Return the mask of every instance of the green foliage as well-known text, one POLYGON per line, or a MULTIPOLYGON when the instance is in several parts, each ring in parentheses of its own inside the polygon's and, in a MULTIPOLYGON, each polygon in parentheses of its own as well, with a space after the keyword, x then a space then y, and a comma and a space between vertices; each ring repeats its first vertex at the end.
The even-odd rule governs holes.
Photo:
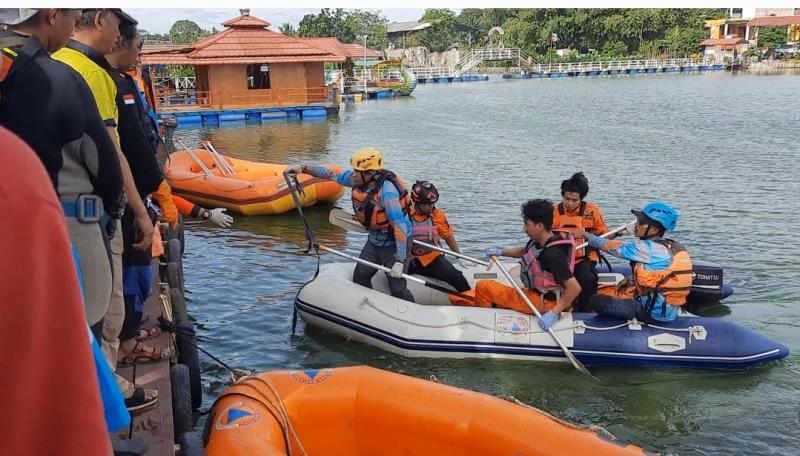
POLYGON ((300 37, 325 36, 333 36, 345 43, 359 42, 359 36, 369 32, 367 43, 369 47, 385 48, 387 33, 385 24, 387 20, 381 13, 359 10, 345 11, 342 7, 334 10, 326 8, 321 10, 319 14, 308 14, 303 17, 298 26, 297 32, 300 37))
POLYGON ((434 50, 442 50, 454 43, 463 49, 485 46, 490 28, 500 25, 505 31, 504 43, 508 47, 519 47, 544 62, 552 49, 572 49, 578 51, 561 59, 554 55, 552 61, 582 59, 578 54, 606 58, 624 58, 630 56, 688 55, 700 50, 697 43, 708 36, 702 26, 705 20, 725 17, 725 9, 682 8, 646 8, 624 9, 602 8, 585 9, 565 8, 489 8, 483 9, 465 8, 457 16, 447 9, 428 9, 419 20, 434 22, 434 27, 405 36, 406 47, 417 42, 434 50), (558 41, 550 41, 555 32, 558 41), (442 26, 447 26, 449 30, 441 30, 442 26))
POLYGON ((199 27, 199 25, 192 21, 188 20, 179 20, 172 25, 169 32, 169 40, 174 43, 192 43, 202 37, 207 36, 211 33, 199 27))
POLYGON ((286 22, 279 26, 279 31, 284 35, 292 37, 297 37, 298 33, 294 26, 290 23, 286 22))
POLYGON ((771 50, 781 47, 787 40, 787 26, 771 26, 760 28, 758 32, 758 47, 765 47, 771 50))

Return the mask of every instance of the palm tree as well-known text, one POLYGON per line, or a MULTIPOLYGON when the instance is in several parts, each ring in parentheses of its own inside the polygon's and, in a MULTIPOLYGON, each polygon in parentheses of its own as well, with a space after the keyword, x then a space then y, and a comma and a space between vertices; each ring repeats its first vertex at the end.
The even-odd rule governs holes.
POLYGON ((291 23, 285 22, 279 26, 279 30, 282 34, 288 36, 295 37, 299 36, 297 31, 291 23))

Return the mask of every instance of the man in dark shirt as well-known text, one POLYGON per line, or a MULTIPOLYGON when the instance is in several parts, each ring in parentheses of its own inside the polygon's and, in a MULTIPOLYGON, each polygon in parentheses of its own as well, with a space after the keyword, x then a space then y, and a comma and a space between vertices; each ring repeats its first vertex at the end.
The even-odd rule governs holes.
MULTIPOLYGON (((524 285, 523 291, 532 303, 537 306, 542 316, 539 324, 545 331, 557 320, 560 312, 567 310, 580 292, 580 286, 573 275, 574 259, 574 242, 572 238, 566 239, 552 232, 553 211, 551 202, 542 198, 528 201, 521 206, 524 223, 524 230, 530 239, 526 246, 505 249, 501 247, 491 247, 486 250, 487 257, 502 256, 521 258, 522 268, 520 276, 524 285)), ((500 307, 530 314, 533 312, 513 287, 490 280, 479 280, 474 291, 475 301, 474 305, 482 307, 500 307)), ((472 304, 458 300, 457 304, 472 304)))
MULTIPOLYGON (((105 56, 111 67, 108 72, 116 86, 116 102, 118 113, 117 129, 119 136, 121 150, 128 162, 140 198, 147 201, 147 195, 157 190, 163 177, 156 155, 157 143, 133 78, 124 73, 135 66, 142 43, 135 24, 127 23, 119 26, 120 39, 114 52, 105 56)), ((126 211, 122 220, 123 244, 122 269, 124 287, 123 294, 125 309, 124 319, 119 336, 119 359, 130 361, 157 359, 168 354, 167 350, 137 342, 137 338, 146 337, 150 334, 143 329, 140 335, 140 325, 144 304, 150 291, 152 282, 151 251, 135 249, 134 245, 138 240, 133 211, 126 211)))
POLYGON ((103 211, 119 218, 125 205, 120 167, 115 147, 100 117, 92 95, 83 79, 69 67, 51 58, 49 54, 64 46, 71 34, 81 10, 39 9, 36 14, 21 21, 10 22, 8 31, 0 29, 0 51, 3 57, 3 73, 0 84, 0 123, 29 144, 43 162, 64 209, 71 241, 77 247, 85 291, 85 313, 88 324, 93 326, 99 340, 99 325, 109 305, 112 279, 110 262, 105 245, 104 232, 98 222, 103 211))

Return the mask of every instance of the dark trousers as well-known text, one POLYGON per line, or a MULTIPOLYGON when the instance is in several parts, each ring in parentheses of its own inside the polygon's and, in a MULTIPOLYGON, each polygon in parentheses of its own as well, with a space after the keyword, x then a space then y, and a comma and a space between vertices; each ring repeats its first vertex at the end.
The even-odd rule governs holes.
POLYGON ((444 255, 438 255, 433 261, 426 266, 422 266, 420 262, 416 259, 412 260, 409 266, 409 274, 418 274, 444 281, 450 285, 458 292, 464 292, 471 289, 467 281, 462 272, 457 269, 448 261, 444 257, 444 255))
POLYGON ((591 307, 594 311, 601 315, 606 315, 626 320, 636 318, 641 321, 646 322, 650 320, 643 310, 641 304, 637 301, 633 299, 622 299, 601 294, 597 294, 590 299, 591 307))
MULTIPOLYGON (((390 268, 393 266, 396 261, 395 257, 396 247, 393 245, 382 247, 378 247, 368 240, 364 246, 359 256, 361 259, 390 268)), ((406 280, 401 278, 399 279, 390 277, 387 273, 389 287, 391 291, 391 295, 408 301, 414 302, 413 296, 407 288, 406 280)), ((357 263, 353 275, 353 281, 358 284, 372 289, 371 280, 377 271, 376 269, 357 263)))
POLYGON ((591 308, 590 301, 591 297, 597 293, 598 281, 598 274, 594 264, 587 259, 583 259, 575 264, 573 274, 581 287, 581 291, 576 302, 575 311, 580 312, 590 312, 591 308))

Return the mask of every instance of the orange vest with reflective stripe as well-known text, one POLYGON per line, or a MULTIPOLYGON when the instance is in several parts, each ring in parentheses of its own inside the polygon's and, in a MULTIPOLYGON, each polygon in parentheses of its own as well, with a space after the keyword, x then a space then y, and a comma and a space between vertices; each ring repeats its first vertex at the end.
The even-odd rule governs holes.
POLYGON ((667 269, 659 271, 644 270, 641 264, 633 263, 633 277, 639 296, 645 296, 653 291, 660 292, 665 298, 666 304, 677 306, 681 306, 685 304, 692 285, 692 261, 685 247, 675 241, 667 239, 653 240, 653 241, 666 246, 672 255, 672 262, 667 269))
POLYGON ((366 191, 359 187, 352 188, 351 194, 351 198, 355 216, 358 221, 369 230, 389 231, 390 225, 388 218, 380 200, 382 186, 385 180, 389 180, 396 188, 399 194, 399 200, 403 213, 408 216, 411 206, 411 201, 406 187, 403 181, 393 173, 384 169, 379 175, 375 187, 370 191, 366 191))
MULTIPOLYGON (((569 231, 574 233, 579 227, 583 228, 586 232, 592 232, 596 228, 594 225, 594 212, 586 212, 587 202, 582 201, 575 216, 568 214, 564 204, 560 203, 554 206, 554 218, 553 229, 569 231)), ((576 262, 581 260, 588 255, 589 260, 595 262, 599 261, 599 256, 596 250, 585 247, 576 251, 576 262)), ((585 238, 575 238, 575 242, 576 246, 585 242, 585 238)))

